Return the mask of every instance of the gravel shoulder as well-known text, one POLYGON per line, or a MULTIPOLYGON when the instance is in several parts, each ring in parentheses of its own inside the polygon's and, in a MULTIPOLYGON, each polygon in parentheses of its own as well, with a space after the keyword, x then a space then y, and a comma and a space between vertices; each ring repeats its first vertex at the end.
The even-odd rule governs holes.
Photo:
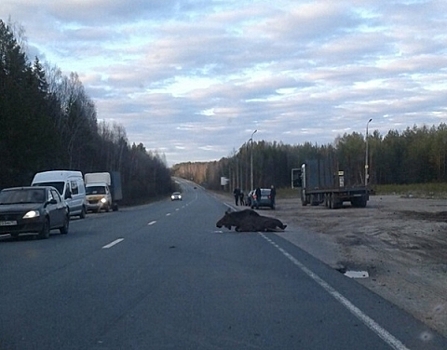
MULTIPOLYGON (((342 272, 349 270, 368 272, 369 277, 355 280, 410 313, 430 327, 447 337, 447 199, 416 198, 388 195, 371 197, 366 208, 354 208, 347 204, 341 209, 331 210, 321 206, 302 206, 299 198, 277 198, 277 210, 263 209, 257 211, 263 215, 276 217, 289 226, 286 230, 277 234, 305 250, 330 266, 342 272)), ((222 199, 232 205, 232 196, 219 194, 222 199)))

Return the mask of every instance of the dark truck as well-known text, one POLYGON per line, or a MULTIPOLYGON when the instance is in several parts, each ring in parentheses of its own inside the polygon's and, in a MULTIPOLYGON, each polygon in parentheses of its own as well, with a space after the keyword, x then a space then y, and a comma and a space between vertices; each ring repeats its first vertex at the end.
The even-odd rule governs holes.
POLYGON ((365 207, 369 198, 369 192, 367 186, 360 184, 338 167, 338 162, 330 158, 323 158, 307 160, 299 169, 292 169, 292 187, 300 187, 301 193, 301 200, 303 207, 309 204, 316 205, 324 203, 326 207, 333 209, 342 207, 343 202, 350 202, 353 207, 365 207))

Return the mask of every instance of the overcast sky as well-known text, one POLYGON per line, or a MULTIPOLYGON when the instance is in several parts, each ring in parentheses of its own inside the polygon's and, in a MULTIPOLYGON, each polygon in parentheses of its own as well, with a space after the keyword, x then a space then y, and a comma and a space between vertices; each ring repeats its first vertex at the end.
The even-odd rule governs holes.
POLYGON ((309 142, 320 144, 332 143, 338 135, 355 132, 365 134, 367 122, 372 118, 368 131, 378 130, 383 136, 390 130, 403 130, 414 125, 436 126, 447 121, 447 1, 339 0, 302 1, 298 0, 184 0, 180 1, 160 0, 1 0, 0 18, 7 22, 9 18, 26 29, 29 56, 59 67, 65 75, 77 72, 88 94, 96 104, 98 121, 116 122, 124 126, 130 143, 142 143, 147 149, 165 154, 169 165, 181 162, 217 160, 230 155, 253 136, 254 141, 275 141, 294 145, 309 142))

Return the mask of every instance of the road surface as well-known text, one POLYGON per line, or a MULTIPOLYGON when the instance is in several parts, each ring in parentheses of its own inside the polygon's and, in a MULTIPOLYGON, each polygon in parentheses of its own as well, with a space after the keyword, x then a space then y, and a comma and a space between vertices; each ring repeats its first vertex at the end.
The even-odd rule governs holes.
POLYGON ((0 349, 94 349, 364 349, 447 349, 447 340, 390 303, 306 253, 295 245, 272 233, 240 233, 216 228, 215 224, 227 208, 222 202, 201 188, 182 180, 183 201, 164 200, 153 204, 121 209, 117 212, 90 214, 83 220, 71 220, 69 235, 61 235, 55 231, 48 240, 37 240, 27 235, 14 240, 7 236, 0 236, 0 349))

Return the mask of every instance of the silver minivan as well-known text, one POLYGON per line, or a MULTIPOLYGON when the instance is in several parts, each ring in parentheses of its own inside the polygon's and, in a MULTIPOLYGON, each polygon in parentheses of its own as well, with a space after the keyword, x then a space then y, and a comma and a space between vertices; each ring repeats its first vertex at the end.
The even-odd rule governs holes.
POLYGON ((82 173, 80 171, 60 170, 52 170, 43 172, 36 173, 32 181, 32 186, 52 186, 56 188, 69 207, 70 216, 79 216, 80 218, 84 218, 86 214, 86 198, 85 187, 82 173))

